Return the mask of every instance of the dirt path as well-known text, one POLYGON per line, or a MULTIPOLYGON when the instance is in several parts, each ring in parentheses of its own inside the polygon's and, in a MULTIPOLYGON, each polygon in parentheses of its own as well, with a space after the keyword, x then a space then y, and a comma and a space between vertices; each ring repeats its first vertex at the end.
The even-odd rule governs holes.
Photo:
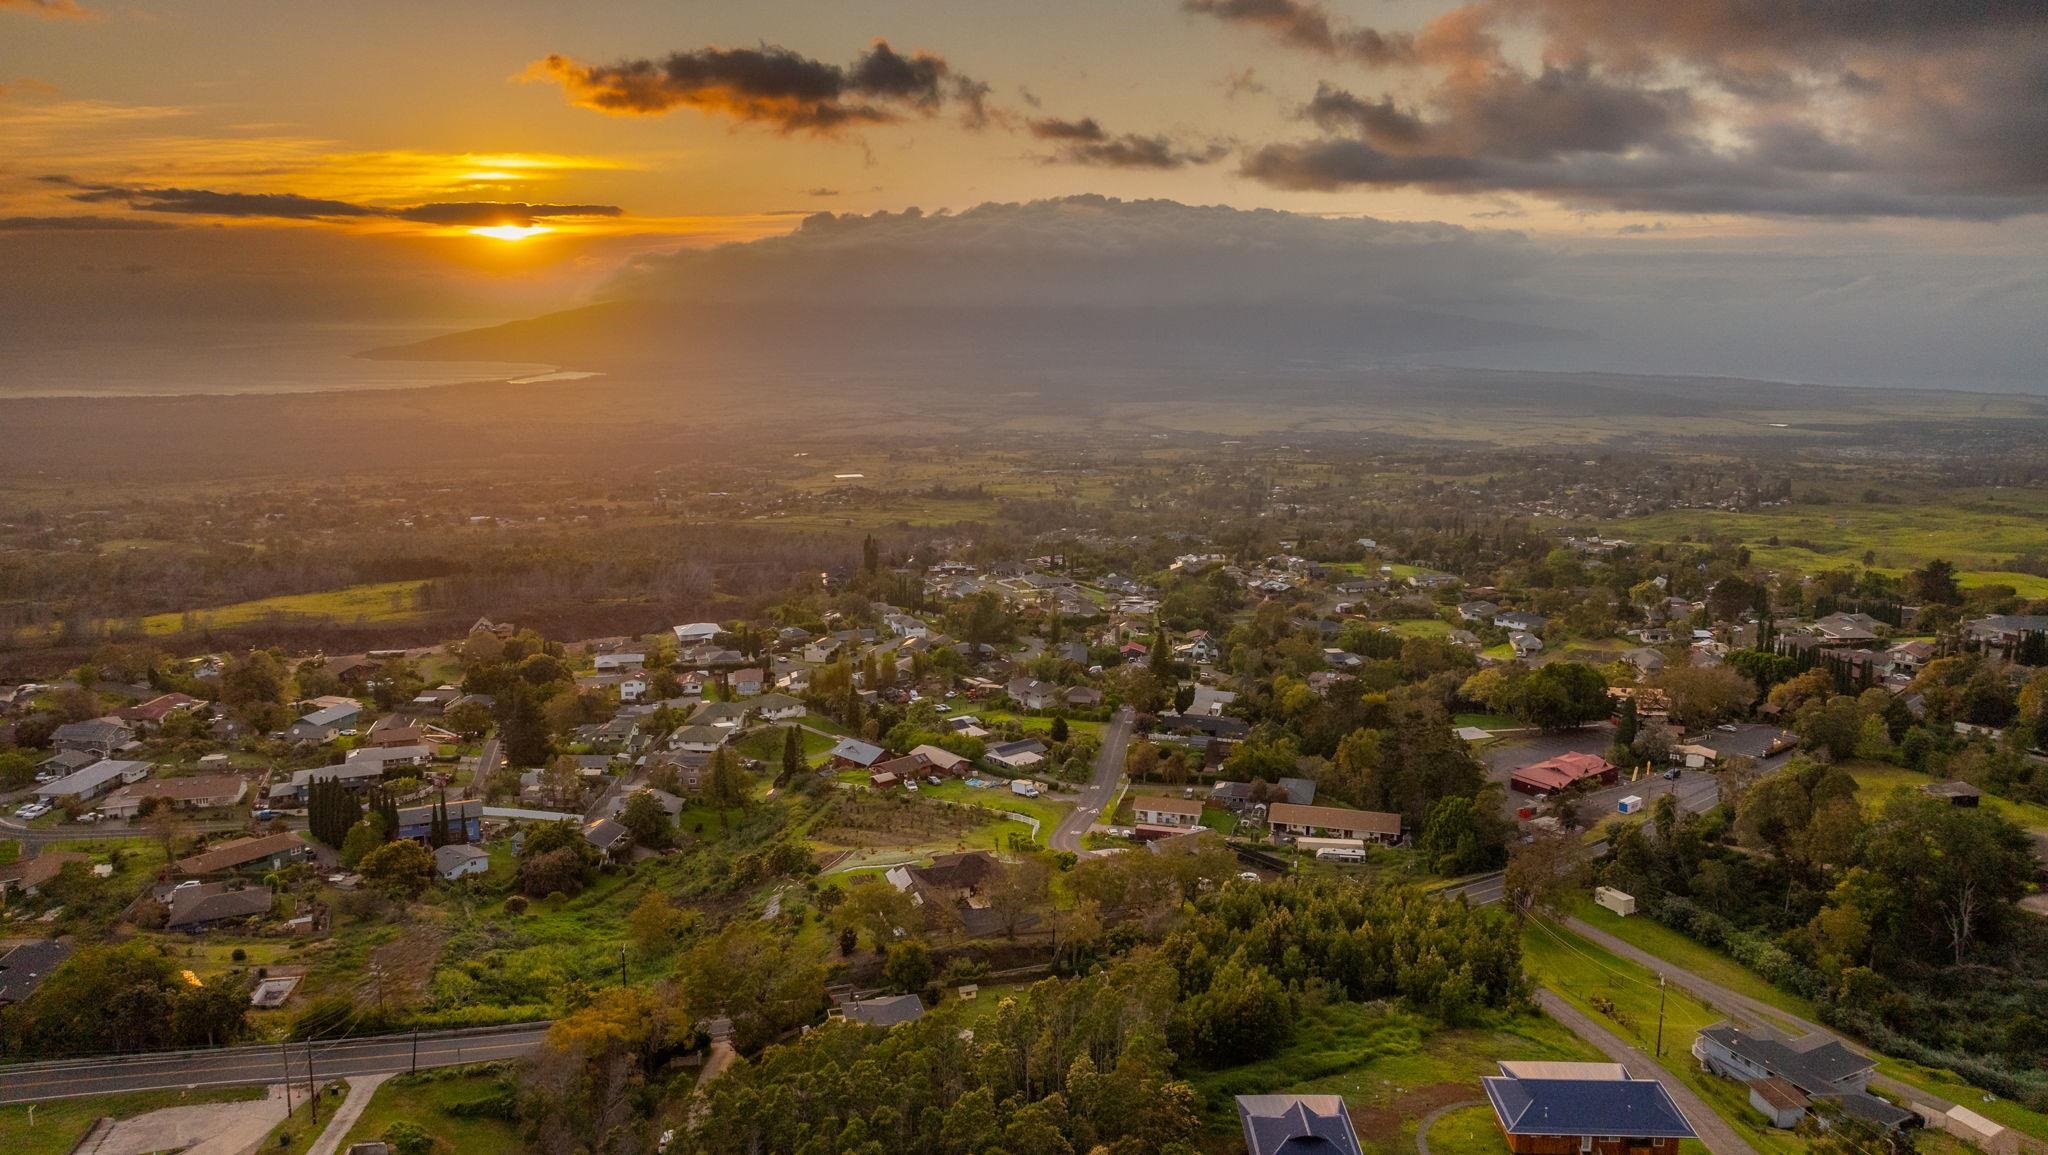
POLYGON ((1550 990, 1538 990, 1537 1001, 1544 1011, 1622 1066, 1634 1077, 1655 1079, 1664 1086, 1708 1150, 1716 1155, 1757 1155, 1755 1149, 1727 1122, 1678 1078, 1550 990))

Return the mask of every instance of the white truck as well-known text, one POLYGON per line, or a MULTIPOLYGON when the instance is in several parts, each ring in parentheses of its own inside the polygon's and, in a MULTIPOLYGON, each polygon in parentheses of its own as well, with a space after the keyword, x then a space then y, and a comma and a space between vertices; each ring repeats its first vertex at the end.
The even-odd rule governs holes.
POLYGON ((1010 787, 1013 794, 1024 797, 1031 798, 1039 797, 1041 792, 1037 785, 1032 781, 1020 779, 1011 780, 1010 787))

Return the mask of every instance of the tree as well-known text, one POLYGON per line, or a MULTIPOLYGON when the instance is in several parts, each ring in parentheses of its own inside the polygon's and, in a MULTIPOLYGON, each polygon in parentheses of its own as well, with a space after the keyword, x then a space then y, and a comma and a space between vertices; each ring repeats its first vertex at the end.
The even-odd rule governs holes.
POLYGON ((785 728, 781 762, 781 771, 776 781, 779 786, 793 780, 805 767, 802 746, 802 735, 799 727, 793 725, 785 728))
POLYGON ((1931 605, 1962 605, 1963 595, 1955 576, 1955 567, 1948 560, 1932 559, 1919 569, 1909 574, 1908 590, 1923 603, 1931 605))
POLYGON ((462 701, 451 708, 443 715, 443 725, 466 739, 480 738, 487 732, 492 722, 492 713, 490 708, 477 701, 462 701))
POLYGON ((666 810, 653 792, 642 790, 630 795, 618 816, 618 821, 632 833, 637 845, 657 850, 669 848, 674 842, 674 827, 666 810))
POLYGON ((642 957, 657 957, 673 949, 684 930, 695 921, 696 911, 678 908, 668 895, 658 890, 649 890, 628 916, 628 933, 642 957))
POLYGON ((1440 875, 1453 876, 1498 868, 1506 862, 1508 841, 1515 825, 1500 813, 1499 791, 1495 787, 1476 796, 1452 796, 1438 800, 1431 808, 1417 848, 1433 870, 1440 875))
POLYGON ((507 680, 497 696, 497 708, 501 749, 509 765, 516 767, 537 767, 547 762, 553 743, 543 714, 539 692, 522 680, 507 680))
POLYGON ((1050 728, 1050 739, 1056 743, 1063 743, 1068 740, 1070 732, 1069 724, 1063 715, 1056 715, 1052 720, 1050 728))
POLYGON ((1756 686, 1740 672, 1728 666, 1694 666, 1687 663, 1665 667, 1652 681, 1668 695, 1670 720, 1684 727, 1697 728, 1712 725, 1745 711, 1756 698, 1756 686))
POLYGON ((919 923, 916 906, 909 895, 882 881, 871 880, 848 888, 847 897, 831 913, 832 922, 837 926, 864 932, 875 950, 882 951, 897 938, 897 932, 915 929, 919 923))
POLYGON ((911 940, 890 944, 886 952, 883 973, 885 981, 909 994, 919 992, 932 981, 936 971, 929 949, 920 941, 911 940))
POLYGON ((671 990, 629 987, 604 990, 586 1007, 556 1021, 521 1072, 522 1111, 542 1152, 638 1150, 617 1145, 643 1125, 641 1096, 649 1073, 689 1036, 690 1012, 671 990))
POLYGON ((1587 867, 1584 844, 1570 833, 1560 831, 1541 834, 1511 851, 1504 877, 1504 896, 1512 910, 1525 915, 1538 908, 1558 910, 1583 879, 1587 867))
POLYGON ((988 908, 1001 919, 1005 935, 1014 938, 1023 920, 1033 910, 1045 904, 1048 897, 1052 870, 1051 865, 1042 855, 1028 854, 1013 863, 999 864, 985 894, 988 908))
POLYGON ((386 842, 386 833, 381 815, 371 812, 358 821, 350 830, 339 848, 341 865, 346 869, 358 869, 367 856, 386 842))
POLYGON ((364 855, 357 869, 371 886, 395 897, 415 898, 425 890, 434 877, 434 857, 426 848, 409 839, 386 843, 364 855))
POLYGON ((703 797, 707 804, 720 811, 747 806, 751 800, 751 784, 745 772, 740 767, 734 752, 723 746, 713 753, 707 772, 703 789, 703 797))
POLYGON ((1540 668, 1513 682, 1508 692, 1509 707, 1522 719, 1545 730, 1573 728, 1608 716, 1612 707, 1605 678, 1592 666, 1575 662, 1554 662, 1540 668))

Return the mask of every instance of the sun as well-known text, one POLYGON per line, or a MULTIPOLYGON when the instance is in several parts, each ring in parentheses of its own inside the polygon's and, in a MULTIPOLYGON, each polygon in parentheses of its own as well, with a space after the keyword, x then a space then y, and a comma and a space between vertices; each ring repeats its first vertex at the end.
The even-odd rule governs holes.
POLYGON ((472 235, 482 236, 505 241, 519 241, 552 231, 545 226, 533 225, 496 225, 498 226, 477 227, 469 230, 472 235))

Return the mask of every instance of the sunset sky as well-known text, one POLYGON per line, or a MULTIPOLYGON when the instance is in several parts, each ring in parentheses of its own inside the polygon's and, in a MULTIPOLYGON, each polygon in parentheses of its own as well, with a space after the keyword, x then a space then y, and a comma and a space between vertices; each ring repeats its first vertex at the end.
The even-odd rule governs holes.
POLYGON ((177 279, 149 305, 189 314, 193 292, 302 319, 330 313, 448 323, 559 308, 599 292, 637 254, 789 233, 810 213, 934 212, 1082 194, 1464 226, 1571 259, 1577 271, 1694 259, 1761 269, 1779 261, 1861 259, 1934 277, 1925 292, 2039 302, 2048 188, 2048 6, 2033 0, 1928 3, 1703 0, 1667 5, 1618 0, 1055 0, 1027 5, 932 2, 360 3, 321 5, 255 0, 0 0, 0 256, 0 297, 54 324, 84 321, 152 273, 177 279), (290 269, 289 293, 265 277, 290 269))

